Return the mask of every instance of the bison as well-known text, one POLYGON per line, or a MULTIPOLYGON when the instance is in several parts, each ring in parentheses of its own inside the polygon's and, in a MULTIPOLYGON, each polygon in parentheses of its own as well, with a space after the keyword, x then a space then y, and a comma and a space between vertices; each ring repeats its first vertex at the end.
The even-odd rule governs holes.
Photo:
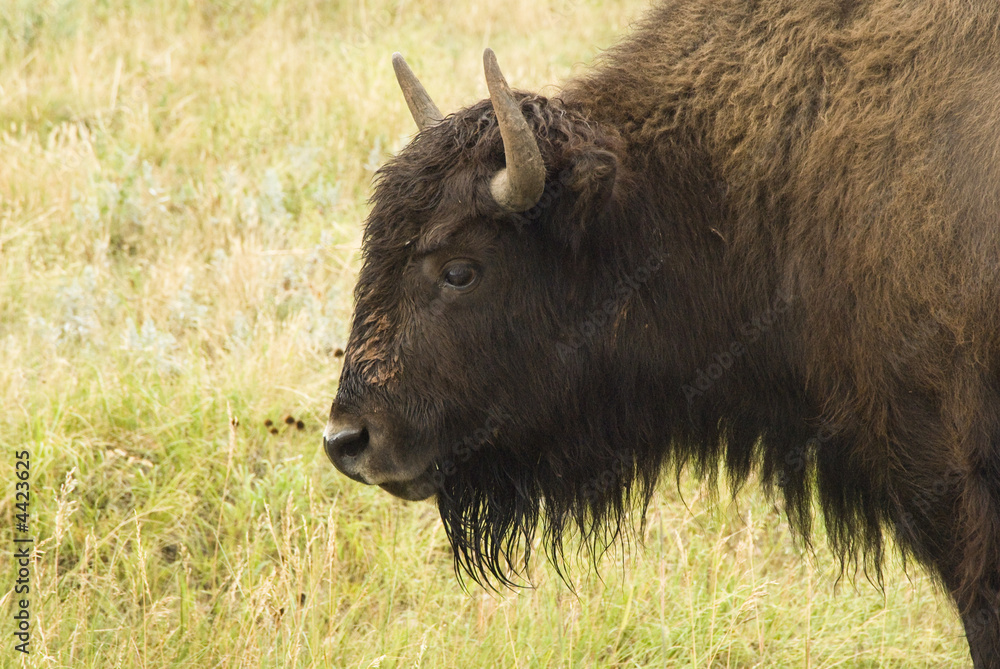
POLYGON ((397 53, 395 69, 419 133, 377 173, 342 376, 324 435, 324 448, 339 471, 410 501, 435 496, 458 569, 479 581, 508 583, 525 568, 536 531, 558 565, 564 532, 575 527, 597 547, 618 535, 634 507, 644 508, 662 474, 686 466, 711 479, 720 469, 737 487, 753 474, 782 501, 792 527, 808 538, 811 504, 818 504, 839 557, 877 570, 892 542, 938 577, 957 603, 976 668, 1000 668, 1000 5, 991 1, 894 0, 671 0, 657 7, 624 39, 553 97, 510 91, 491 50, 483 56, 490 98, 444 117, 397 53))

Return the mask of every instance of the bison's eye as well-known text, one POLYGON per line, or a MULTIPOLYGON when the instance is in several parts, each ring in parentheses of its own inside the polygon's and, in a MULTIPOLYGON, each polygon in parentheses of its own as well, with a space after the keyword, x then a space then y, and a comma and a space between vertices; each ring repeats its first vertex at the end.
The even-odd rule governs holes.
POLYGON ((442 279, 443 285, 455 290, 465 291, 470 289, 477 283, 479 276, 479 272, 477 266, 471 262, 466 260, 456 260, 445 265, 442 271, 442 279))

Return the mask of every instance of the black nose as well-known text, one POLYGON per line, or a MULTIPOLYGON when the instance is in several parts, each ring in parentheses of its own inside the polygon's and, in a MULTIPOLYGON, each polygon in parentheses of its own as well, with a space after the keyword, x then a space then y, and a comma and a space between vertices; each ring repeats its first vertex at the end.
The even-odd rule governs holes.
POLYGON ((359 471, 361 463, 369 444, 369 433, 367 427, 362 422, 345 421, 331 424, 328 432, 329 436, 324 436, 324 447, 328 456, 338 470, 356 481, 367 483, 359 471))

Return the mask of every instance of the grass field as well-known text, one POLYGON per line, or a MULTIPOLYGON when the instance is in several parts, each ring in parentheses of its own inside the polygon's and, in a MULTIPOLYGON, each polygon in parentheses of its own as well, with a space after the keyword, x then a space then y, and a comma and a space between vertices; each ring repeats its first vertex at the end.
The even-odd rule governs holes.
POLYGON ((646 4, 637 0, 571 0, 456 3, 445 11, 429 0, 203 0, 0 0, 0 419, 3 543, 0 547, 0 666, 79 667, 962 667, 969 663, 962 630, 948 602, 919 569, 889 564, 882 593, 859 573, 842 580, 819 531, 813 554, 790 538, 779 509, 753 492, 713 502, 695 480, 666 486, 650 511, 643 544, 604 555, 598 575, 580 557, 571 591, 540 561, 530 589, 499 595, 461 586, 455 579, 446 540, 432 503, 407 504, 337 474, 320 449, 320 437, 341 368, 336 351, 346 340, 361 229, 373 170, 414 132, 388 59, 396 49, 404 53, 444 111, 485 97, 481 49, 493 46, 512 85, 536 89, 563 81, 626 30, 646 4), (15 451, 30 451, 31 655, 15 651, 16 563, 15 451))

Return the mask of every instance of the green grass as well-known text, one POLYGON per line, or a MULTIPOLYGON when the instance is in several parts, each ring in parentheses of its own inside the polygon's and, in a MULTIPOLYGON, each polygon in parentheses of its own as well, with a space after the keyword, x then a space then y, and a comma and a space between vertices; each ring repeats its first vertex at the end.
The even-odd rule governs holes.
POLYGON ((536 565, 533 589, 499 595, 459 586, 433 505, 404 503, 335 474, 318 445, 341 366, 333 351, 345 344, 371 170, 414 131, 388 62, 391 51, 403 51, 443 110, 483 98, 481 48, 493 46, 514 86, 549 91, 616 39, 644 9, 640 0, 571 0, 453 5, 445 14, 430 0, 331 3, 314 0, 79 0, 8 0, 0 5, 0 470, 3 537, 14 535, 14 451, 30 449, 32 466, 32 656, 13 651, 14 573, 10 540, 0 545, 0 665, 52 667, 966 667, 966 644, 951 606, 919 569, 888 565, 884 596, 861 576, 837 582, 837 566, 819 534, 814 555, 795 545, 778 510, 754 492, 713 504, 695 480, 665 488, 650 511, 643 546, 604 555, 599 576, 578 559, 571 592, 543 562, 536 565), (305 423, 301 430, 283 423, 287 415, 305 423))

